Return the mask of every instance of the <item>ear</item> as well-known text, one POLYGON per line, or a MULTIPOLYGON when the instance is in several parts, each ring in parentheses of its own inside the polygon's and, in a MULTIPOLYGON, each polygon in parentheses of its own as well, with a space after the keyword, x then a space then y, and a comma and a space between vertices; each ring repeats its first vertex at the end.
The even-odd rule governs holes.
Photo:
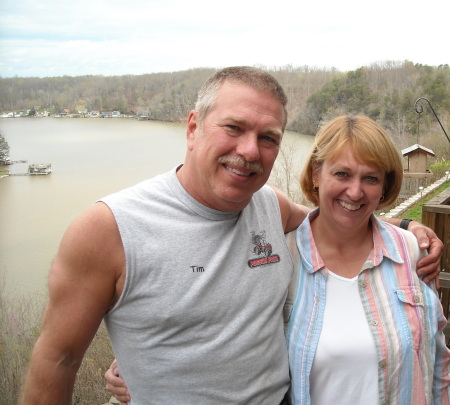
POLYGON ((313 165, 311 168, 311 173, 312 181, 315 187, 319 187, 319 168, 316 167, 318 166, 313 165))
POLYGON ((186 138, 187 136, 187 146, 189 150, 193 150, 195 140, 197 135, 198 128, 199 128, 197 112, 193 109, 188 116, 187 129, 186 138))

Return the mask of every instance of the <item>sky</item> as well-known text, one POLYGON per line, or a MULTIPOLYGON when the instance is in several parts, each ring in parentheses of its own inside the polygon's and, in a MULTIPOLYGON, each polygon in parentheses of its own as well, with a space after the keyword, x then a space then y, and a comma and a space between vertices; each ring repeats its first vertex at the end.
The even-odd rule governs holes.
POLYGON ((450 63, 450 0, 435 0, 428 2, 413 0, 270 0, 135 0, 131 1, 117 0, 0 0, 0 77, 42 77, 96 75, 135 75, 158 72, 170 72, 202 67, 220 68, 235 65, 246 65, 273 68, 309 66, 313 68, 335 68, 341 71, 354 70, 362 66, 389 61, 402 62, 406 60, 432 66, 450 63))

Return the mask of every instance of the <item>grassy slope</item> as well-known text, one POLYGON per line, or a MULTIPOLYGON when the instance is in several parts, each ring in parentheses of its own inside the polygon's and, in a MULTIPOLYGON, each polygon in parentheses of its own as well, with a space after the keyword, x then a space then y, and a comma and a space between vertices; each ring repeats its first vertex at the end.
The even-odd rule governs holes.
POLYGON ((405 218, 409 218, 417 221, 420 222, 422 221, 422 206, 425 204, 437 195, 441 193, 449 187, 450 187, 450 182, 446 182, 432 193, 431 193, 425 198, 413 206, 408 210, 401 215, 401 217, 405 218))

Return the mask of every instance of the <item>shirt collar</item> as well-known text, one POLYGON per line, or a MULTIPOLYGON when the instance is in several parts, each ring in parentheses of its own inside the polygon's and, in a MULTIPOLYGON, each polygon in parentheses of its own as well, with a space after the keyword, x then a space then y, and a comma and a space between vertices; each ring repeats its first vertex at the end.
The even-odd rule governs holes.
MULTIPOLYGON (((373 233, 373 238, 374 246, 362 267, 362 271, 377 266, 382 262, 383 258, 387 258, 396 263, 404 263, 397 247, 398 238, 391 225, 384 222, 372 215, 371 218, 373 233)), ((301 259, 306 270, 312 273, 317 271, 325 267, 324 263, 317 249, 311 228, 311 221, 319 215, 319 209, 317 208, 309 213, 307 217, 303 222, 298 229, 296 237, 297 245, 299 249, 301 259)))

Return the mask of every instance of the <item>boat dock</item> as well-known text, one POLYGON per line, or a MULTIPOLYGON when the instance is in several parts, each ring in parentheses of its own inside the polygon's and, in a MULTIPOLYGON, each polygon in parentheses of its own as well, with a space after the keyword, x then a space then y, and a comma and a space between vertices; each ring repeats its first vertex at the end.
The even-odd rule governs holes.
MULTIPOLYGON (((51 165, 52 164, 30 164, 28 168, 28 172, 26 173, 8 173, 1 177, 8 176, 26 176, 43 175, 47 175, 51 173, 52 172, 51 165)), ((25 162, 27 161, 22 161, 25 162)))

